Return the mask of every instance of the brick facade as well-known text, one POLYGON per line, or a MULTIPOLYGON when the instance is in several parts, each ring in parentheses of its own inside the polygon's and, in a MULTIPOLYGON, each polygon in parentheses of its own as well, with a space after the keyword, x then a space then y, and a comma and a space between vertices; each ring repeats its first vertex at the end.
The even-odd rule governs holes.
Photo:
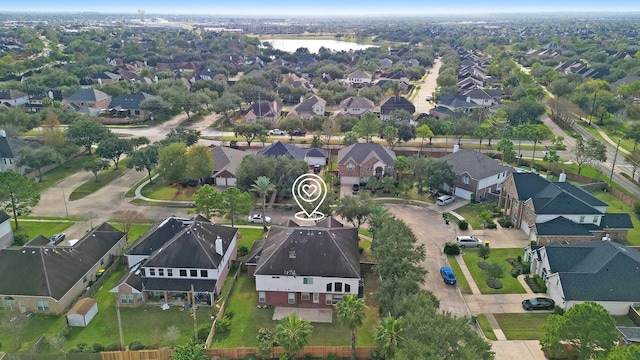
MULTIPOLYGON (((326 304, 327 298, 327 293, 319 293, 319 299, 318 303, 313 303, 313 293, 303 293, 308 294, 308 299, 303 300, 303 294, 299 292, 295 293, 295 303, 289 303, 289 292, 269 291, 265 291, 265 301, 260 303, 260 292, 256 292, 256 298, 259 305, 265 305, 287 307, 312 308, 333 309, 334 307, 333 303, 329 305, 326 304)), ((335 294, 338 296, 342 296, 342 294, 335 294)))

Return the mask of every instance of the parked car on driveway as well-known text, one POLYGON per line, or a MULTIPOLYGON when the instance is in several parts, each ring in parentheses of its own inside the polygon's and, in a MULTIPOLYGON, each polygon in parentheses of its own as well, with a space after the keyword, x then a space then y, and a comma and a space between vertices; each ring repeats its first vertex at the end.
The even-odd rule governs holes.
POLYGON ((444 266, 440 268, 440 273, 443 279, 445 284, 455 285, 457 282, 457 280, 454 274, 452 269, 449 267, 444 266))
POLYGON ((548 298, 539 297, 535 298, 532 298, 522 301, 522 306, 524 310, 552 310, 555 308, 555 304, 554 300, 548 298))
POLYGON ((456 242, 458 246, 462 248, 469 247, 479 247, 482 245, 482 241, 476 237, 474 236, 457 236, 456 238, 456 242))
POLYGON ((278 129, 271 129, 273 130, 269 130, 269 135, 286 135, 285 131, 278 129))
POLYGON ((59 243, 65 239, 65 234, 63 233, 56 233, 51 236, 49 240, 54 245, 59 243))
POLYGON ((437 205, 442 206, 448 205, 448 204, 452 203, 455 199, 453 196, 449 195, 444 195, 439 197, 438 197, 436 201, 437 205))
POLYGON ((352 189, 352 193, 353 195, 357 195, 360 191, 360 185, 358 184, 353 184, 352 189))
MULTIPOLYGON (((261 214, 253 214, 248 217, 248 222, 251 223, 263 223, 263 219, 261 214)), ((271 223, 271 218, 267 216, 265 216, 266 223, 271 223)))

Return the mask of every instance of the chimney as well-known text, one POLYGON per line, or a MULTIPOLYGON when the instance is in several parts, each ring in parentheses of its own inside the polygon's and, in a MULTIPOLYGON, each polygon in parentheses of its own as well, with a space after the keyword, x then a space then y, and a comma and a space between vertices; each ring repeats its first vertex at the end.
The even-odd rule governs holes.
POLYGON ((299 103, 302 103, 304 100, 304 96, 300 96, 299 103))
POLYGON ((273 110, 275 114, 276 118, 278 115, 278 104, 276 100, 274 100, 273 103, 273 110))
POLYGON ((4 129, 0 129, 0 137, 5 138, 7 137, 6 132, 4 129))
POLYGON ((459 144, 454 144, 453 149, 453 153, 457 152, 458 150, 459 152, 459 146, 460 148, 459 144))
POLYGON ((53 100, 54 100, 54 95, 52 90, 49 90, 47 94, 50 99, 53 100))
POLYGON ((224 254, 222 240, 219 235, 218 235, 215 241, 215 245, 216 251, 219 255, 224 256, 224 254))
POLYGON ((564 171, 559 175, 559 180, 557 181, 561 182, 565 182, 566 180, 566 175, 564 171))

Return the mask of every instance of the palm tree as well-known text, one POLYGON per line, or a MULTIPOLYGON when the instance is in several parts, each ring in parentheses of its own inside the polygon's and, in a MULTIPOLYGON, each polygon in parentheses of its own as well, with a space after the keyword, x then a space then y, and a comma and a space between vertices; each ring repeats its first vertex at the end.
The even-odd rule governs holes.
POLYGON ((402 329, 400 319, 396 319, 392 317, 386 317, 381 319, 380 324, 376 327, 374 341, 376 345, 376 350, 378 351, 382 358, 389 359, 393 358, 393 356, 396 350, 400 346, 402 329))
POLYGON ((268 231, 267 227, 265 211, 266 203, 266 195, 270 192, 275 190, 275 185, 271 182, 269 178, 265 176, 259 176, 251 187, 251 191, 258 193, 262 198, 262 208, 263 230, 268 231))
POLYGON ((541 130, 536 128, 532 128, 528 134, 528 136, 529 140, 533 141, 533 147, 534 145, 532 156, 531 167, 532 171, 534 167, 534 163, 536 148, 537 143, 540 143, 543 138, 544 138, 544 134, 541 130))
POLYGON ((307 345, 309 336, 311 332, 312 327, 309 321, 297 317, 295 313, 293 313, 289 316, 281 319, 275 330, 275 337, 277 341, 291 357, 291 359, 294 359, 296 353, 307 345))
POLYGON ((341 301, 337 303, 337 317, 340 322, 349 327, 351 336, 351 359, 355 360, 356 356, 356 328, 362 326, 366 315, 365 311, 366 307, 362 298, 358 298, 354 295, 345 295, 341 301))
MULTIPOLYGON (((433 131, 430 128, 427 124, 419 125, 416 129, 416 134, 420 137, 422 141, 421 142, 419 156, 422 155, 423 146, 425 138, 427 138, 431 139, 434 135, 433 131)), ((430 143, 431 145, 431 140, 430 143)))

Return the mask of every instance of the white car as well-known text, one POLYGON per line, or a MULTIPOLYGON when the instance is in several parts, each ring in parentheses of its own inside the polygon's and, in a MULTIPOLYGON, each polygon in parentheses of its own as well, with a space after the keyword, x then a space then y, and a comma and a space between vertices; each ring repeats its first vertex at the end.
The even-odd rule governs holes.
POLYGON ((269 135, 286 135, 285 131, 278 129, 273 129, 269 131, 269 135))
POLYGON ((438 197, 436 201, 437 205, 444 206, 449 204, 453 202, 455 199, 453 196, 449 195, 445 195, 438 197))
MULTIPOLYGON (((261 214, 253 214, 255 215, 250 215, 247 220, 248 220, 249 223, 263 223, 263 219, 261 214)), ((265 216, 266 223, 271 223, 271 218, 267 216, 265 216)))
POLYGON ((479 247, 482 245, 482 241, 476 237, 474 236, 457 236, 456 238, 456 242, 458 246, 462 248, 469 247, 479 247))

